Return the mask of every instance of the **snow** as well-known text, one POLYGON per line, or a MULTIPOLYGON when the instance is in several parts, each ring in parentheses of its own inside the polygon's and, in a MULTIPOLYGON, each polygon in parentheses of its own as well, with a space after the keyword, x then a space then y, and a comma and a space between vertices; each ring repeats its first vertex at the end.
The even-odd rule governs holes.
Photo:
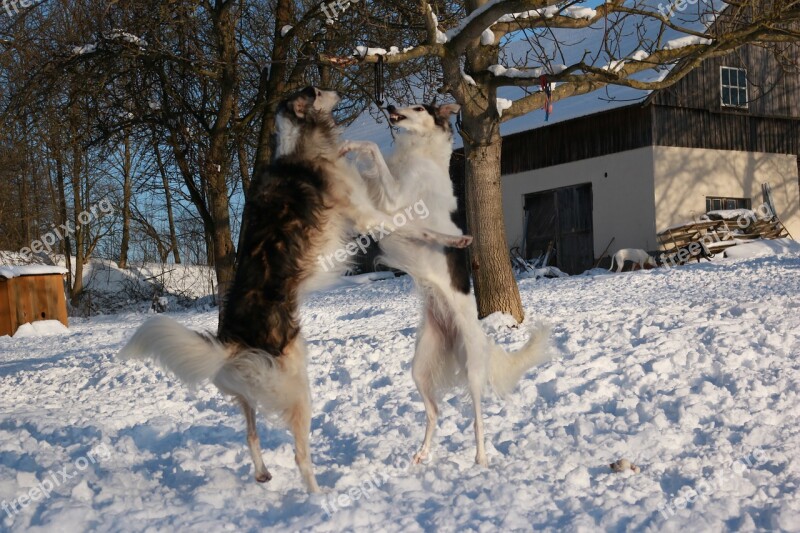
MULTIPOLYGON (((75 319, 64 338, 0 338, 0 502, 12 502, 64 468, 71 477, 15 514, 0 510, 0 530, 15 533, 33 531, 520 531, 797 531, 799 521, 800 435, 800 256, 792 254, 617 274, 520 281, 520 288, 529 323, 545 317, 554 327, 553 339, 564 355, 529 373, 506 402, 488 398, 484 403, 489 469, 475 467, 470 406, 457 393, 444 398, 432 459, 421 465, 408 464, 424 433, 424 410, 410 374, 419 306, 408 277, 337 289, 314 296, 300 312, 309 347, 309 372, 313 398, 312 451, 323 495, 308 496, 301 487, 288 432, 258 421, 272 482, 256 485, 245 442, 244 419, 237 408, 209 387, 192 392, 149 364, 120 362, 114 354, 147 316, 143 313, 75 319), (625 458, 642 471, 613 473, 608 465, 625 458)), ((492 316, 483 326, 506 348, 517 349, 526 339, 525 327, 510 330, 502 316, 492 316)), ((216 314, 195 312, 170 315, 191 328, 216 330, 216 314)))
POLYGON ((503 112, 508 109, 512 107, 513 101, 507 99, 501 98, 496 98, 496 107, 498 115, 502 117, 503 112))
POLYGON ((768 240, 759 240, 742 244, 732 247, 726 249, 725 253, 728 258, 739 259, 743 259, 790 253, 800 254, 800 243, 788 238, 768 240))
POLYGON ((22 276, 37 275, 60 274, 67 274, 67 269, 57 266, 32 264, 34 265, 8 266, 0 265, 0 277, 9 279, 22 276))
POLYGON ((97 44, 85 44, 87 45, 73 47, 72 51, 73 55, 83 55, 93 53, 97 50, 97 44))
POLYGON ((521 20, 534 18, 541 18, 550 19, 558 15, 579 19, 591 19, 597 15, 596 10, 588 7, 574 6, 569 6, 563 9, 555 5, 542 8, 502 16, 497 22, 513 22, 517 20, 521 20))
POLYGON ((387 55, 388 51, 383 48, 375 48, 363 46, 356 46, 356 55, 363 57, 375 55, 387 55))
POLYGON ((463 69, 463 67, 461 67, 461 71, 462 77, 467 84, 473 86, 477 86, 476 82, 472 76, 466 73, 463 69))
POLYGON ((713 42, 709 39, 693 35, 689 35, 668 41, 663 48, 666 50, 673 50, 695 45, 707 45, 713 42))
POLYGON ((565 15, 578 19, 591 19, 597 16, 597 11, 593 8, 577 6, 569 6, 565 8, 565 15))
POLYGON ((131 44, 137 45, 141 48, 146 47, 148 43, 145 39, 141 38, 130 33, 119 29, 115 29, 105 36, 106 38, 112 40, 122 40, 131 44))
POLYGON ((560 9, 558 6, 547 6, 549 7, 539 9, 529 10, 524 12, 508 14, 501 17, 497 22, 513 22, 517 20, 522 20, 534 18, 543 18, 548 19, 552 18, 559 13, 560 9))
MULTIPOLYGON (((118 312, 124 310, 149 310, 154 296, 168 295, 173 297, 179 306, 212 304, 208 297, 215 294, 215 278, 213 268, 205 266, 150 263, 129 263, 129 269, 120 269, 114 261, 92 259, 83 266, 83 285, 91 296, 88 300, 92 308, 80 310, 92 314, 118 312)), ((55 273, 60 274, 67 273, 64 256, 55 255, 51 258, 58 266, 39 265, 9 266, 22 261, 22 257, 18 254, 0 251, 0 277, 20 272, 29 274, 14 274, 19 275, 55 273)), ((77 261, 73 256, 71 264, 74 273, 77 261)))
MULTIPOLYGON (((563 8, 554 5, 539 9, 530 10, 523 12, 504 15, 499 18, 496 22, 513 22, 519 20, 534 18, 544 18, 549 19, 559 14, 566 17, 570 17, 578 19, 590 19, 596 16, 596 10, 588 7, 574 6, 570 6, 563 8)), ((466 28, 470 22, 498 3, 498 0, 492 0, 481 6, 466 17, 455 27, 447 31, 446 36, 447 40, 451 40, 466 28)), ((492 34, 492 41, 495 39, 492 34)))
POLYGON ((755 219, 759 216, 753 210, 747 209, 730 209, 728 210, 713 210, 706 213, 700 217, 703 220, 721 219, 724 220, 735 220, 739 218, 755 219))
POLYGON ((437 44, 443 44, 448 42, 448 37, 445 33, 440 30, 437 16, 434 12, 430 4, 428 4, 427 9, 432 21, 435 28, 435 40, 437 44))
POLYGON ((285 37, 293 28, 293 26, 289 25, 285 25, 281 28, 280 35, 281 33, 281 37, 285 37))
MULTIPOLYGON (((110 40, 120 40, 138 46, 141 50, 148 46, 148 42, 142 38, 120 29, 115 29, 104 35, 104 38, 110 40)), ((97 43, 92 43, 79 46, 74 46, 72 49, 72 55, 84 55, 94 53, 97 49, 97 43)))
MULTIPOLYGON (((491 0, 474 10, 471 14, 461 20, 461 22, 456 26, 447 31, 444 42, 451 40, 461 32, 473 20, 498 3, 504 0, 491 0)), ((438 22, 434 14, 434 21, 436 21, 438 26, 438 22)), ((429 6, 429 12, 433 12, 429 6)))
POLYGON ((626 63, 624 60, 619 60, 617 61, 611 61, 609 64, 602 67, 604 70, 608 70, 614 72, 618 72, 624 68, 626 63))
POLYGON ((494 33, 491 29, 487 29, 482 32, 480 41, 482 45, 487 46, 495 44, 495 38, 494 33))
POLYGON ((511 67, 510 68, 499 64, 488 66, 487 70, 495 76, 503 76, 511 78, 522 78, 535 79, 547 74, 556 74, 562 72, 567 68, 566 65, 552 64, 547 67, 527 68, 522 70, 511 67))
POLYGON ((59 321, 57 320, 43 320, 30 323, 22 324, 17 330, 14 335, 14 339, 34 337, 44 337, 64 334, 69 332, 68 328, 59 321))

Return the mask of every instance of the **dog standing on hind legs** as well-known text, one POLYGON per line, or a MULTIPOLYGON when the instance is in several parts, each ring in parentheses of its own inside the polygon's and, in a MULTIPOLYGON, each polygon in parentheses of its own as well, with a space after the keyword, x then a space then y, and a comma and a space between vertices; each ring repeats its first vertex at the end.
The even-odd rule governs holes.
POLYGON ((363 233, 380 224, 400 238, 454 246, 467 246, 472 238, 458 234, 446 235, 427 228, 412 227, 394 228, 391 218, 373 207, 360 174, 341 154, 341 140, 331 112, 341 98, 334 92, 308 87, 281 103, 277 117, 278 131, 277 157, 267 170, 270 178, 253 180, 259 185, 251 191, 239 263, 216 336, 194 332, 166 317, 152 318, 139 328, 119 354, 125 358, 152 358, 189 385, 211 380, 220 391, 235 398, 242 408, 247 424, 247 440, 258 482, 268 482, 272 477, 263 460, 256 425, 256 409, 279 415, 295 439, 295 459, 308 491, 318 492, 310 452, 311 397, 306 368, 306 348, 299 324, 299 306, 306 294, 337 280, 347 264, 329 270, 321 269, 318 258, 340 250, 351 231, 363 233))
MULTIPOLYGON (((470 279, 464 250, 434 244, 404 241, 390 236, 380 241, 384 263, 409 273, 413 277, 423 304, 412 367, 412 376, 424 402, 427 422, 422 446, 413 458, 417 464, 429 456, 439 412, 438 403, 441 395, 456 387, 466 387, 473 404, 477 464, 487 467, 481 400, 487 385, 501 396, 510 394, 526 370, 549 359, 549 328, 541 327, 534 331, 525 346, 515 353, 508 353, 485 335, 479 322, 476 301, 470 290, 470 279)), ((418 105, 400 109, 388 106, 390 122, 402 130, 397 136, 395 152, 385 162, 376 144, 369 142, 345 142, 344 151, 354 153, 376 206, 386 213, 394 213, 420 200, 424 201, 431 213, 424 223, 432 229, 449 234, 462 232, 451 218, 458 207, 449 173, 453 136, 449 118, 461 109, 455 103, 441 106, 418 105)))

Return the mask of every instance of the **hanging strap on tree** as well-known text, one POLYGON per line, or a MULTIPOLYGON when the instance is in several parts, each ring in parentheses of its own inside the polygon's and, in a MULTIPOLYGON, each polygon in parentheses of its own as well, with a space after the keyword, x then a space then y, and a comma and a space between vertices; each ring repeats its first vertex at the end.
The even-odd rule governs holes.
POLYGON ((383 105, 385 99, 384 80, 384 59, 383 55, 379 55, 375 67, 375 98, 376 102, 379 107, 383 105))
POLYGON ((553 110, 552 97, 552 92, 550 84, 546 75, 542 75, 540 79, 541 89, 544 94, 545 98, 545 102, 543 108, 546 116, 545 120, 549 122, 549 117, 553 110))

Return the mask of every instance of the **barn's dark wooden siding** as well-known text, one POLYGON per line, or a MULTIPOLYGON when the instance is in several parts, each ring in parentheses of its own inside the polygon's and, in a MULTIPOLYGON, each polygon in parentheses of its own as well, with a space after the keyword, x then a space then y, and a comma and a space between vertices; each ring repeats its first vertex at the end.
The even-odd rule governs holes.
POLYGON ((739 115, 766 116, 780 118, 800 118, 800 75, 793 73, 785 73, 770 51, 754 46, 746 46, 723 57, 708 59, 673 86, 656 92, 650 99, 655 105, 696 109, 701 109, 725 115, 739 115), (720 70, 721 66, 747 69, 748 75, 749 109, 725 108, 721 106, 720 85, 720 70))
POLYGON ((705 110, 662 106, 654 106, 653 141, 655 145, 712 149, 789 154, 800 154, 800 121, 795 119, 766 117, 741 114, 713 113, 705 110))
MULTIPOLYGON (((501 174, 505 175, 543 168, 579 160, 607 155, 652 145, 651 111, 640 103, 630 106, 616 109, 566 121, 533 130, 505 136, 503 140, 501 160, 501 174)), ((464 175, 464 162, 463 149, 458 149, 453 157, 451 171, 458 187, 464 175)))

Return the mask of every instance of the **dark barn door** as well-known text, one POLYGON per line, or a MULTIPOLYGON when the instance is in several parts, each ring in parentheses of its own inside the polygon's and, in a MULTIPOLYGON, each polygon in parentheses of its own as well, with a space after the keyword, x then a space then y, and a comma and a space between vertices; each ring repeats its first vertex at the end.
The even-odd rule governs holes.
POLYGON ((594 262, 592 214, 592 193, 591 184, 585 184, 525 195, 526 242, 525 253, 528 259, 540 256, 548 249, 549 243, 553 242, 554 250, 551 254, 549 264, 557 266, 561 270, 571 275, 579 274, 592 267, 594 262))

